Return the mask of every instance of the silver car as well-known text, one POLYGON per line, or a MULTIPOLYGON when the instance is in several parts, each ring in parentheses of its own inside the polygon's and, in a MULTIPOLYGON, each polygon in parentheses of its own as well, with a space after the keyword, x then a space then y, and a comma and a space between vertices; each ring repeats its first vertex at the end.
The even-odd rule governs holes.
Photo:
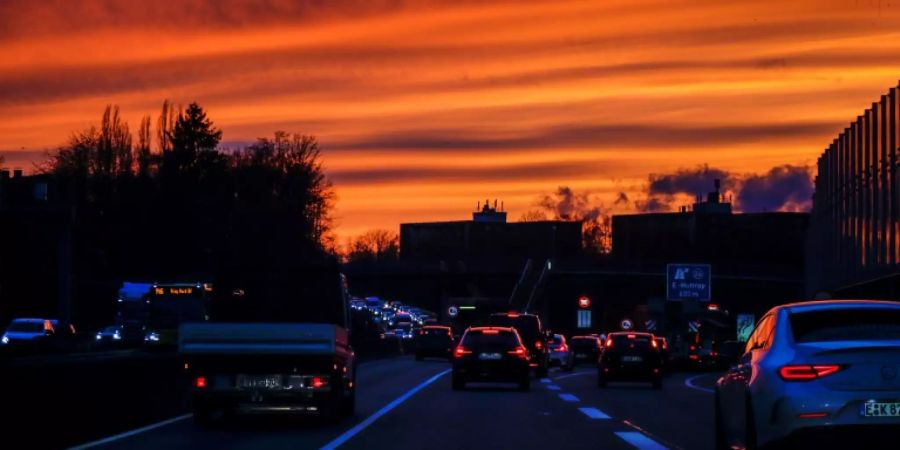
POLYGON ((861 448, 865 441, 888 443, 886 448, 896 448, 897 440, 881 440, 894 437, 900 432, 900 303, 879 301, 821 301, 785 305, 774 308, 763 316, 747 343, 744 354, 735 366, 717 381, 715 393, 716 427, 716 449, 739 447, 750 449, 788 443, 790 448, 861 448))
POLYGON ((565 371, 569 371, 573 370, 574 364, 574 353, 567 343, 566 338, 562 335, 558 334, 554 334, 550 340, 548 340, 550 366, 557 366, 565 371))

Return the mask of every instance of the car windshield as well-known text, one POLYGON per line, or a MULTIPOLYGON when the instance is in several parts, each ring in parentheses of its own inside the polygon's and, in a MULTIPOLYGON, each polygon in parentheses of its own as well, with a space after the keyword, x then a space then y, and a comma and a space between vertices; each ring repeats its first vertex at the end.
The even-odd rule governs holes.
POLYGON ((12 332, 42 332, 44 329, 44 323, 36 321, 16 321, 11 323, 7 330, 7 331, 12 332))
POLYGON ((574 338, 569 342, 573 347, 584 348, 592 348, 590 347, 597 348, 598 344, 597 340, 592 338, 574 338))
POLYGON ((496 333, 492 333, 486 334, 479 331, 471 331, 466 333, 461 343, 464 347, 477 347, 487 345, 498 345, 514 347, 520 345, 520 342, 515 333, 508 331, 500 331, 496 333))
POLYGON ((835 309, 791 313, 789 317, 791 328, 795 342, 799 343, 816 342, 842 341, 889 340, 900 340, 900 308, 837 308, 835 309))

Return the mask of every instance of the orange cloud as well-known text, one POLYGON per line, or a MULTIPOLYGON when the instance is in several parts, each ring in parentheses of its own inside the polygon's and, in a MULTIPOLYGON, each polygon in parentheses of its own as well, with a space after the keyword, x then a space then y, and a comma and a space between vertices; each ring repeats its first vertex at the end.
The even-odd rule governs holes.
POLYGON ((708 163, 726 170, 763 173, 778 165, 810 165, 836 132, 900 77, 900 5, 847 1, 557 1, 367 1, 351 2, 219 0, 138 3, 109 0, 11 0, 0 3, 0 150, 11 164, 26 166, 45 149, 61 144, 71 132, 96 120, 105 104, 116 103, 134 124, 145 114, 155 114, 164 97, 179 102, 200 101, 225 133, 226 145, 235 146, 280 129, 318 135, 325 148, 325 163, 337 186, 340 234, 356 234, 370 227, 395 227, 398 222, 463 218, 483 196, 504 198, 513 218, 529 208, 538 197, 562 184, 614 200, 619 191, 638 192, 647 175, 708 163))

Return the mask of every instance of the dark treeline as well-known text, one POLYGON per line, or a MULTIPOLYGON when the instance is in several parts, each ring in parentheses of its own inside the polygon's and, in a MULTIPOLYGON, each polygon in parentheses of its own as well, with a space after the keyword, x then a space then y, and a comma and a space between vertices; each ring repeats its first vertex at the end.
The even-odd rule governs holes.
POLYGON ((67 203, 74 207, 73 283, 78 301, 76 317, 112 320, 107 305, 116 297, 108 290, 124 280, 165 281, 214 281, 218 291, 230 292, 231 287, 253 282, 246 278, 262 277, 288 279, 293 270, 311 262, 329 261, 332 246, 330 213, 335 196, 321 165, 319 144, 313 136, 280 132, 240 149, 224 150, 219 148, 222 133, 196 102, 181 110, 166 101, 154 125, 150 116, 143 117, 135 135, 114 105, 106 108, 99 125, 74 133, 67 144, 50 154, 41 170, 54 178, 67 203), (103 296, 90 306, 85 297, 103 296))

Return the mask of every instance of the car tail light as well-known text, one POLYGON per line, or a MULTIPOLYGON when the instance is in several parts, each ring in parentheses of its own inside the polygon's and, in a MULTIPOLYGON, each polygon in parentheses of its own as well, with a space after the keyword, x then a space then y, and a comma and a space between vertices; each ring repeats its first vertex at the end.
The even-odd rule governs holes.
POLYGON ((628 334, 627 337, 629 339, 635 339, 636 337, 636 335, 634 334, 628 334))
POLYGON ((460 358, 473 352, 471 351, 460 345, 461 346, 457 346, 454 350, 454 357, 459 358, 460 358))
POLYGON ((527 359, 528 358, 528 354, 527 350, 523 346, 519 346, 513 350, 508 352, 510 354, 518 357, 523 359, 527 359))
POLYGON ((543 348, 543 346, 542 342, 538 340, 538 341, 535 342, 535 348, 539 350, 543 348))
POLYGON ((201 389, 206 388, 208 384, 207 385, 207 381, 206 377, 197 377, 195 380, 195 387, 201 389))
POLYGON ((612 338, 608 338, 605 344, 606 349, 607 348, 612 348, 613 346, 613 340, 612 338))
POLYGON ((657 342, 655 340, 651 340, 651 344, 652 348, 656 348, 655 349, 659 347, 657 342))
POLYGON ((557 351, 562 352, 567 352, 568 350, 568 348, 566 344, 562 344, 558 347, 557 351))
POLYGON ((779 375, 786 381, 808 381, 824 377, 836 373, 843 368, 839 365, 788 365, 780 368, 779 375))
POLYGON ((486 330, 482 330, 482 334, 491 335, 495 335, 499 334, 499 330, 489 329, 484 329, 486 330))
POLYGON ((327 378, 323 377, 313 377, 311 382, 310 384, 313 389, 320 389, 328 386, 328 382, 327 378))

